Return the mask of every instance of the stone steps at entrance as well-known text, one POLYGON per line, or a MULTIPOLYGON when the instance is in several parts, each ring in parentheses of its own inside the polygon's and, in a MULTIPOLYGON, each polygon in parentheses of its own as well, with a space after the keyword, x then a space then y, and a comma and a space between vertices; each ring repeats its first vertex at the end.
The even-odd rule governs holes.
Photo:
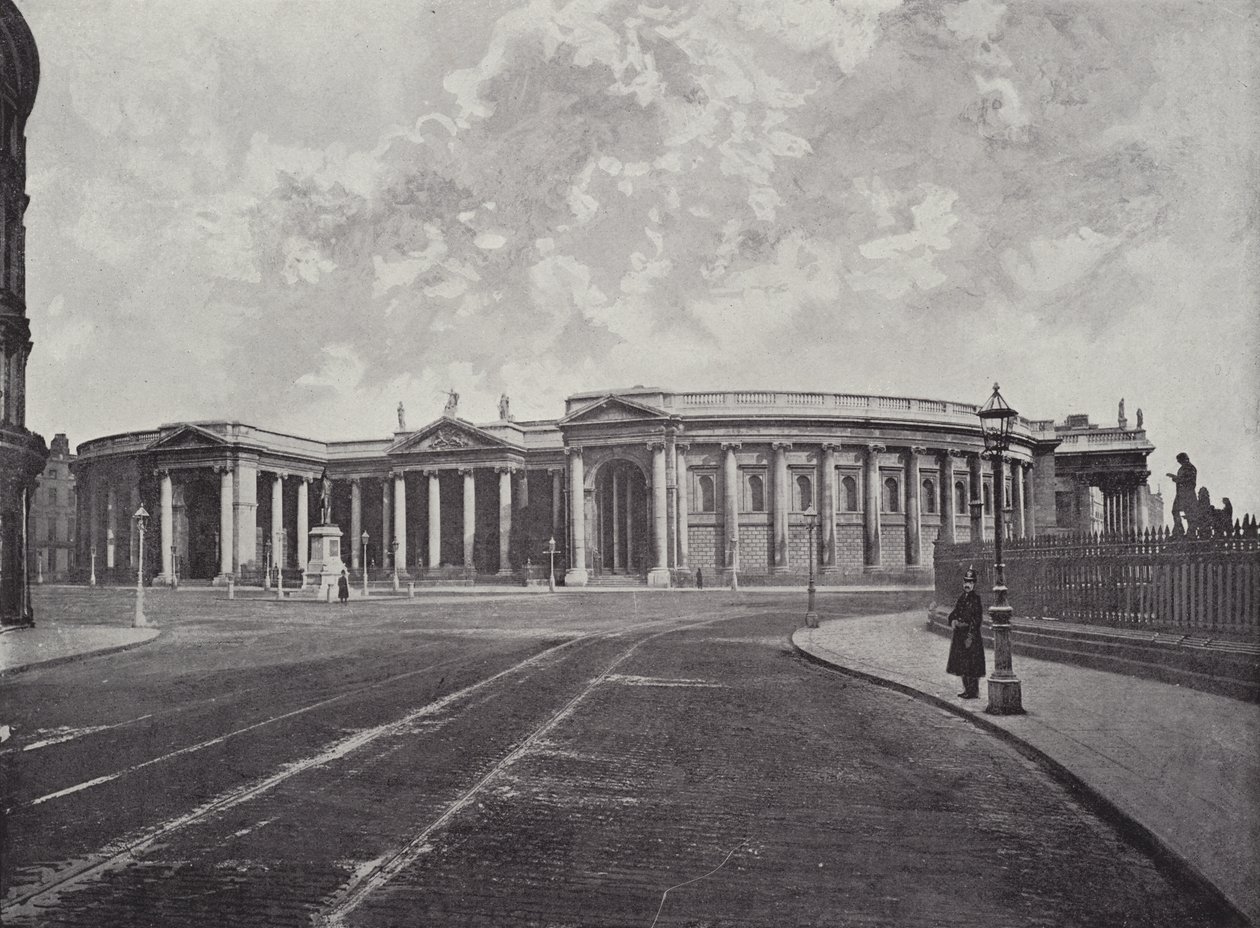
POLYGON ((630 588, 646 586, 646 579, 638 574, 601 574, 597 575, 592 573, 589 577, 587 586, 608 587, 625 587, 630 588))

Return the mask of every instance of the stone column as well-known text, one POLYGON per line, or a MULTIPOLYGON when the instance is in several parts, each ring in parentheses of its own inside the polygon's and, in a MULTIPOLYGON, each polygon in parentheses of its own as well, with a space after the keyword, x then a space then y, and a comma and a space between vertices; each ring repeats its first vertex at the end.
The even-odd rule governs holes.
POLYGON ((787 453, 792 447, 791 443, 783 442, 772 442, 774 457, 773 496, 773 520, 774 560, 771 568, 771 572, 782 572, 789 569, 788 532, 790 502, 789 475, 787 463, 787 453))
POLYGON ((471 468, 463 468, 459 471, 463 478, 463 564, 465 568, 474 568, 475 526, 475 471, 471 468))
POLYGON ((836 536, 836 476, 835 456, 838 445, 824 442, 821 446, 821 458, 822 470, 820 486, 820 525, 822 549, 822 560, 821 569, 824 573, 837 567, 836 536))
POLYGON ((234 481, 235 502, 234 507, 235 524, 233 533, 236 547, 235 568, 239 569, 251 564, 256 564, 258 559, 257 534, 257 470, 256 461, 238 461, 235 466, 234 481))
POLYGON ((1029 462, 1024 465, 1023 472, 1023 478, 1025 490, 1026 512, 1025 527, 1027 538, 1036 538, 1036 508, 1035 489, 1036 483, 1033 477, 1034 464, 1029 462))
POLYGON ((623 566, 620 547, 621 517, 620 482, 621 470, 614 464, 611 476, 612 518, 612 540, 613 570, 619 570, 623 566))
POLYGON ((656 565, 648 572, 648 582, 650 586, 669 587, 670 577, 668 565, 668 515, 666 446, 664 442, 649 442, 648 447, 652 452, 652 484, 653 552, 656 565))
POLYGON ((295 547, 298 567, 305 570, 309 561, 309 491, 310 477, 301 476, 298 483, 296 509, 296 534, 295 547))
POLYGON ((1023 463, 1019 461, 1011 461, 1011 474, 1013 502, 1013 525, 1012 529, 1014 537, 1018 539, 1025 537, 1026 530, 1025 525, 1025 508, 1023 478, 1023 463))
POLYGON ((1146 483, 1141 483, 1135 489, 1135 500, 1136 528, 1143 533, 1150 528, 1149 509, 1149 492, 1146 483))
POLYGON ((392 472, 394 484, 393 489, 394 512, 393 527, 393 541, 397 546, 395 550, 393 564, 400 573, 405 572, 407 562, 406 533, 407 520, 406 511, 406 492, 405 473, 401 471, 392 472))
POLYGON ((428 565, 430 569, 435 569, 441 566, 441 515, 440 472, 436 469, 429 469, 424 472, 427 479, 428 509, 428 565))
POLYGON ((722 560, 729 569, 737 569, 739 562, 738 555, 739 533, 738 521, 739 511, 739 491, 736 452, 741 446, 737 443, 722 443, 721 448, 724 453, 724 515, 725 555, 722 560))
MULTIPOLYGON (((99 553, 96 548, 100 534, 99 505, 99 490, 100 478, 95 472, 97 468, 93 468, 93 473, 90 479, 90 485, 87 510, 88 518, 86 550, 84 552, 84 564, 90 565, 90 560, 94 552, 99 553)), ((167 542, 167 546, 173 543, 173 540, 167 542)), ((169 577, 169 572, 163 575, 169 577)), ((169 537, 173 539, 173 534, 169 537)))
POLYGON ((499 480, 499 575, 510 575, 512 571, 510 563, 510 539, 512 528, 512 484, 513 468, 509 467, 498 468, 499 480))
POLYGON ((172 584, 174 576, 174 561, 173 556, 174 532, 173 489, 172 478, 169 470, 158 471, 160 478, 160 537, 162 560, 162 574, 160 579, 167 584, 172 584))
POLYGON ((919 465, 919 456, 927 453, 927 448, 915 446, 908 449, 906 456, 906 468, 905 472, 906 490, 905 556, 907 567, 922 567, 921 522, 921 498, 922 492, 919 465))
POLYGON ((938 478, 940 485, 940 527, 938 535, 939 543, 949 545, 956 544, 956 523, 955 508, 957 503, 954 493, 953 458, 959 453, 953 449, 947 449, 937 453, 937 457, 939 469, 938 478))
POLYGON ((633 482, 627 477, 623 484, 624 496, 624 504, 622 508, 625 522, 624 534, 626 546, 626 553, 625 558, 627 570, 633 573, 635 569, 635 552, 633 493, 633 482))
MULTIPOLYGON (((552 493, 551 538, 561 534, 561 513, 563 493, 563 475, 561 469, 548 469, 551 477, 552 493)), ((557 539, 558 545, 563 539, 557 539)))
POLYGON ((866 569, 878 569, 882 564, 880 522, 880 485, 879 455, 887 449, 882 444, 867 444, 866 449, 866 456, 864 478, 865 500, 863 517, 864 525, 864 565, 866 569))
POLYGON ((676 463, 675 467, 678 499, 677 512, 678 566, 687 569, 689 556, 689 483, 686 456, 689 445, 675 443, 676 463))
POLYGON ((572 548, 569 567, 566 572, 566 586, 583 586, 587 584, 589 577, 585 564, 586 553, 585 530, 584 478, 582 449, 572 447, 564 449, 569 461, 569 496, 570 530, 572 541, 572 548))
POLYGON ((970 477, 970 499, 971 543, 982 542, 986 540, 984 517, 983 474, 983 463, 979 454, 973 453, 969 455, 970 477))
POLYGON ((382 478, 381 495, 381 519, 382 525, 381 536, 379 540, 380 556, 380 566, 383 570, 388 567, 388 557, 389 543, 392 536, 390 531, 392 503, 390 490, 391 486, 389 475, 382 478))
POLYGON ((273 478, 271 508, 271 538, 273 563, 282 569, 286 566, 283 507, 283 474, 276 473, 273 478))
POLYGON ((351 479, 351 520, 349 546, 351 550, 351 569, 358 569, 362 566, 361 562, 362 548, 362 502, 361 479, 356 477, 351 479))
POLYGON ((233 540, 234 518, 234 480, 231 465, 222 465, 215 468, 220 476, 220 579, 224 582, 234 572, 233 561, 234 544, 233 540))
MULTIPOLYGON (((106 558, 105 565, 107 569, 112 570, 116 565, 115 551, 116 525, 116 492, 112 484, 107 488, 106 497, 106 558)), ((55 522, 55 517, 50 515, 50 519, 55 522)))

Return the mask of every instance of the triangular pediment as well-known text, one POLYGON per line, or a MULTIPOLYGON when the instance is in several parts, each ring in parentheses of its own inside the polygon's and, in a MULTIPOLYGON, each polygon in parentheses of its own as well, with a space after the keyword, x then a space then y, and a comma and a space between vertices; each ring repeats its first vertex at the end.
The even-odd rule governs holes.
POLYGON ((167 435, 159 439, 150 446, 150 450, 165 450, 215 448, 222 447, 230 443, 221 436, 204 428, 190 424, 183 424, 167 435))
POLYGON ((390 454, 428 452, 443 452, 514 448, 515 446, 463 420, 447 417, 443 417, 408 435, 400 436, 386 451, 390 454))
POLYGON ((652 406, 613 395, 608 395, 574 411, 560 420, 560 425, 568 425, 607 422, 645 421, 654 421, 668 418, 669 414, 665 411, 652 406))

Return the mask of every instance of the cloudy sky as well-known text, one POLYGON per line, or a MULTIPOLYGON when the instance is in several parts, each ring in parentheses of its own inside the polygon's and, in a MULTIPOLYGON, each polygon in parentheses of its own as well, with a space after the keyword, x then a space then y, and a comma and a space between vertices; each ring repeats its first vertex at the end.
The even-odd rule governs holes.
POLYGON ((1199 464, 1201 482, 1242 509, 1260 510, 1260 201, 1258 189, 1260 14, 1252 0, 1107 0, 1001 3, 990 0, 678 0, 655 5, 619 0, 18 0, 41 49, 42 83, 29 134, 28 303, 36 347, 29 369, 29 422, 47 436, 65 430, 73 441, 184 418, 233 418, 322 438, 386 435, 403 400, 413 427, 436 416, 451 385, 470 419, 494 419, 498 394, 509 392, 517 418, 556 417, 566 393, 644 383, 684 390, 740 387, 888 393, 981 402, 995 378, 1012 404, 1035 419, 1084 412, 1109 425, 1123 396, 1131 423, 1139 406, 1154 444, 1153 489, 1183 449, 1199 464))

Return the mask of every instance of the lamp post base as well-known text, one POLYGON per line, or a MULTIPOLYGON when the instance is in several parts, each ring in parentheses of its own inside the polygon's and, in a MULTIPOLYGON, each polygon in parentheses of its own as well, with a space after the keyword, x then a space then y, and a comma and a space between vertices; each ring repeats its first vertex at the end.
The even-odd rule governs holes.
POLYGON ((813 611, 806 612, 805 621, 806 627, 811 628, 819 628, 819 618, 817 613, 813 611))
POLYGON ((1016 715, 1025 713, 1022 704, 1022 693, 1021 682, 1017 679, 997 679, 989 678, 988 683, 989 703, 985 710, 986 714, 997 715, 1016 715))

